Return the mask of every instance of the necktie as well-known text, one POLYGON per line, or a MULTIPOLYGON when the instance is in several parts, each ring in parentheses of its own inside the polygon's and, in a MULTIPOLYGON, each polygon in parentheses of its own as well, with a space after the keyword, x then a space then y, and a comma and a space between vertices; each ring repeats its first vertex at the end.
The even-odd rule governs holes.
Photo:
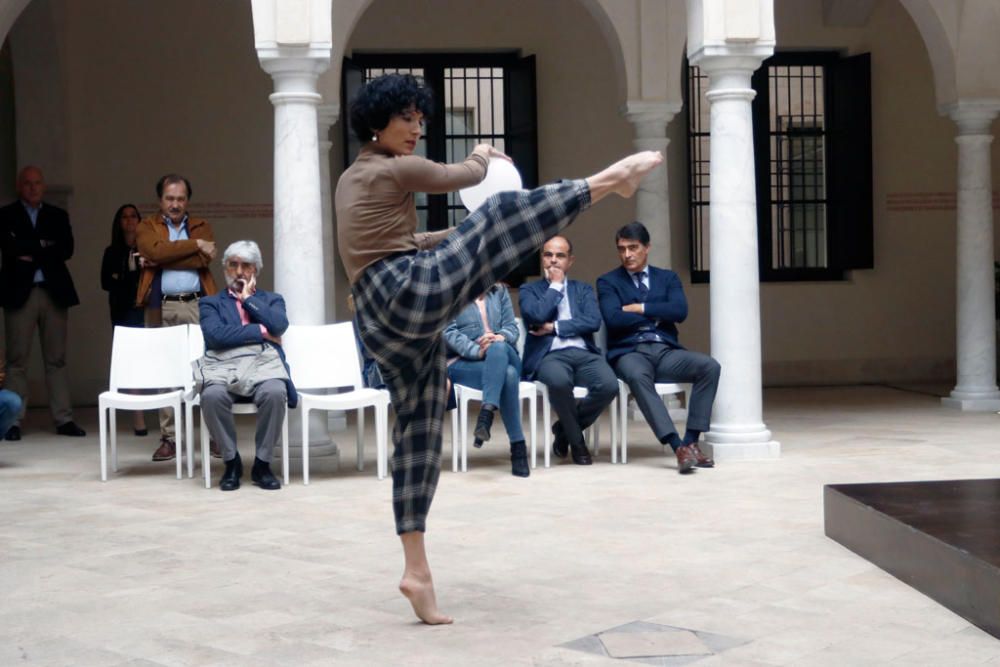
POLYGON ((640 302, 645 302, 648 296, 649 290, 643 281, 646 275, 645 270, 634 274, 634 276, 640 297, 640 302))

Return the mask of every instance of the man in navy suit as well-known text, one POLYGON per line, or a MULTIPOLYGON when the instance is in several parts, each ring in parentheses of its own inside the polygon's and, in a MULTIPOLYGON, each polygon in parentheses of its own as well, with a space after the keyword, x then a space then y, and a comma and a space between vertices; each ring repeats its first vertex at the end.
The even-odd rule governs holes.
POLYGON ((555 236, 543 245, 542 260, 545 278, 521 287, 519 301, 522 318, 529 334, 525 342, 523 373, 526 379, 540 381, 548 387, 549 399, 559 419, 553 426, 553 452, 562 459, 571 450, 574 464, 590 465, 592 460, 584 442, 583 431, 595 421, 602 411, 616 396, 618 385, 614 373, 595 344, 593 335, 601 326, 600 313, 593 290, 588 284, 568 279, 567 274, 574 261, 571 244, 565 237, 555 236), (587 387, 588 395, 577 404, 573 396, 573 386, 587 387))
MULTIPOLYGON (((252 401, 257 406, 256 455, 251 474, 253 483, 267 490, 279 490, 280 482, 269 469, 274 445, 280 433, 287 405, 295 408, 297 397, 281 347, 281 336, 289 327, 283 298, 278 294, 256 289, 256 280, 263 263, 258 245, 252 241, 237 241, 228 247, 223 256, 227 289, 211 296, 201 298, 198 303, 201 329, 204 337, 207 363, 211 352, 242 348, 264 350, 270 345, 276 352, 281 364, 269 370, 279 372, 254 376, 252 393, 248 397, 234 393, 226 384, 206 382, 201 392, 202 414, 212 438, 221 445, 225 469, 219 485, 224 492, 239 489, 242 472, 242 463, 237 449, 235 422, 231 409, 234 401, 252 401)), ((261 374, 261 365, 250 371, 261 374)))
POLYGON ((719 363, 707 355, 687 350, 679 344, 676 324, 686 320, 688 307, 681 283, 675 272, 648 266, 649 232, 641 222, 633 222, 621 228, 614 237, 622 266, 601 276, 597 282, 600 306, 608 331, 608 359, 617 373, 629 386, 641 411, 660 443, 671 446, 677 456, 679 473, 689 473, 696 467, 713 467, 715 462, 701 451, 698 445, 699 435, 708 428, 721 370, 719 363), (660 396, 655 391, 655 382, 681 382, 694 384, 688 406, 687 431, 681 439, 660 396))
POLYGON ((20 420, 27 405, 27 366, 35 330, 39 330, 50 408, 58 434, 81 437, 86 434, 73 420, 66 364, 66 344, 69 308, 78 304, 79 300, 66 264, 74 252, 74 241, 68 214, 62 209, 43 201, 46 186, 41 170, 33 166, 26 166, 18 174, 16 184, 19 200, 0 209, 0 250, 2 254, 2 269, 0 273, 0 304, 5 310, 5 328, 8 364, 8 387, 23 399, 18 421, 4 434, 7 440, 21 440, 20 420))

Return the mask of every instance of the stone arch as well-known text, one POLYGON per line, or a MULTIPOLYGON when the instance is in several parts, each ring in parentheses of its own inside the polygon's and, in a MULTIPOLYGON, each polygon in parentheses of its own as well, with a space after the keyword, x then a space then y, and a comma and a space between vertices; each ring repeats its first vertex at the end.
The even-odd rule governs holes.
MULTIPOLYGON (((342 60, 351 37, 358 23, 374 0, 339 0, 334 2, 332 11, 333 33, 330 69, 320 78, 319 89, 327 102, 339 101, 342 60)), ((618 84, 617 94, 621 102, 625 101, 630 91, 628 83, 631 79, 627 70, 625 57, 619 33, 604 5, 607 0, 578 0, 593 18, 605 39, 612 58, 618 84)))
POLYGON ((900 0, 901 4, 913 19, 926 47, 933 71, 936 97, 939 108, 954 102, 958 96, 955 44, 958 38, 958 15, 961 9, 956 3, 947 5, 943 10, 950 14, 942 17, 942 10, 938 8, 929 0, 900 0))

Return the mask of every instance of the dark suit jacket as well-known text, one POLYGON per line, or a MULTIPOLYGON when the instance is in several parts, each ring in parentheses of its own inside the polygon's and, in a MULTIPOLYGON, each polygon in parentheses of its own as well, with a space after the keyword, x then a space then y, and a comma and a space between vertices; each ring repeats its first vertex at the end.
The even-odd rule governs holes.
POLYGON ((656 330, 674 347, 685 349, 679 344, 676 324, 684 321, 688 313, 688 307, 681 283, 676 273, 669 270, 648 266, 650 287, 643 314, 623 312, 622 306, 640 302, 639 291, 633 279, 623 267, 619 267, 598 278, 597 284, 600 309, 607 327, 608 343, 607 357, 609 361, 635 349, 639 333, 656 330))
MULTIPOLYGON (((558 321, 560 337, 582 337, 589 351, 600 354, 592 336, 600 329, 601 319, 596 298, 590 285, 571 279, 566 282, 566 298, 570 298, 571 319, 558 321)), ((526 328, 536 325, 557 321, 559 304, 563 294, 549 288, 549 282, 543 279, 521 286, 519 297, 520 310, 526 328)), ((537 336, 527 333, 523 357, 523 376, 529 380, 533 378, 544 356, 549 352, 556 335, 537 336)))
MULTIPOLYGON (((259 325, 264 325, 273 336, 281 336, 289 327, 283 298, 278 294, 259 290, 242 303, 250 318, 250 324, 243 325, 233 296, 226 290, 199 300, 199 316, 206 350, 218 350, 254 344, 271 344, 276 348, 290 376, 290 372, 282 346, 265 341, 259 325)), ((286 382, 289 408, 294 408, 298 401, 298 395, 290 379, 286 382)))
POLYGON ((63 209, 44 202, 38 214, 37 226, 33 228, 29 215, 19 200, 0 208, 0 253, 2 257, 2 268, 0 272, 0 305, 6 308, 17 309, 24 305, 32 289, 36 270, 41 268, 44 275, 45 287, 55 303, 66 308, 79 304, 79 299, 65 263, 74 253, 74 241, 68 215, 63 209), (20 260, 19 256, 32 256, 34 261, 29 262, 20 260))

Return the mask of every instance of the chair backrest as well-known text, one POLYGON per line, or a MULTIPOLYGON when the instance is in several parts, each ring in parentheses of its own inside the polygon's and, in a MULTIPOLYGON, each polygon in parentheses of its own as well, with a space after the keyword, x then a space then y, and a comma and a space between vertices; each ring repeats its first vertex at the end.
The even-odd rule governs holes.
POLYGON ((200 324, 188 324, 188 355, 189 361, 194 361, 204 356, 205 346, 203 335, 200 324))
POLYGON ((114 332, 109 387, 114 391, 120 389, 162 389, 180 387, 187 389, 192 385, 192 375, 189 360, 188 326, 182 325, 162 328, 135 328, 116 326, 114 332))
POLYGON ((297 389, 349 388, 354 389, 363 388, 360 358, 352 321, 326 325, 291 325, 282 336, 282 344, 291 373, 292 380, 297 389))
POLYGON ((519 356, 523 359, 525 345, 527 333, 523 321, 519 316, 515 320, 519 335, 516 344, 516 349, 519 356))

